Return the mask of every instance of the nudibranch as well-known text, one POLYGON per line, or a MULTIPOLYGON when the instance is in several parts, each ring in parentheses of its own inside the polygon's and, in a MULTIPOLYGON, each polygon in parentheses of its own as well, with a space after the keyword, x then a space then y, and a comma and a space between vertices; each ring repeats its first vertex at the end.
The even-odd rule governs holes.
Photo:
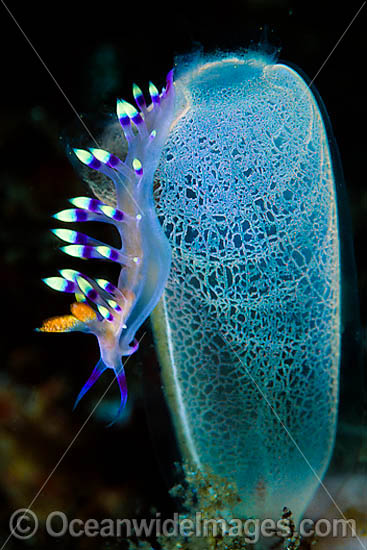
POLYGON ((122 99, 117 102, 117 114, 121 127, 121 139, 127 152, 123 159, 100 148, 74 149, 74 153, 81 163, 113 180, 114 194, 110 204, 91 197, 77 197, 69 200, 75 208, 63 210, 54 215, 55 219, 62 222, 84 222, 91 221, 112 224, 120 235, 121 247, 115 248, 79 232, 67 229, 54 229, 53 233, 60 239, 68 244, 60 249, 65 253, 76 258, 106 260, 118 263, 121 267, 117 286, 104 279, 93 279, 76 270, 62 269, 59 277, 50 277, 43 280, 50 287, 58 291, 75 294, 76 300, 71 306, 71 314, 47 319, 38 330, 42 332, 63 332, 80 331, 94 334, 98 340, 100 351, 100 358, 91 375, 78 395, 75 406, 106 369, 113 369, 120 388, 121 400, 117 415, 121 413, 127 398, 127 388, 122 357, 132 355, 138 348, 138 342, 135 337, 136 332, 155 307, 164 289, 170 269, 171 255, 170 247, 158 220, 153 199, 153 177, 171 124, 175 95, 172 70, 167 75, 166 86, 161 92, 150 82, 149 89, 151 103, 147 106, 143 93, 137 85, 133 85, 133 94, 137 108, 122 99))

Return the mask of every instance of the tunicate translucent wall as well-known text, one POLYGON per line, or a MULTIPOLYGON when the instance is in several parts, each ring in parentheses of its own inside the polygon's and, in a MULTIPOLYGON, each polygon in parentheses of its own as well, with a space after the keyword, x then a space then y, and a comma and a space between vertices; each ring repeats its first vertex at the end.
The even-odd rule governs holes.
POLYGON ((172 248, 172 268, 166 289, 154 322, 166 393, 183 454, 197 467, 236 482, 242 501, 241 512, 246 516, 280 518, 282 507, 288 505, 296 518, 300 517, 328 464, 334 441, 337 407, 340 336, 340 277, 338 225, 334 177, 324 123, 317 102, 305 82, 294 69, 257 54, 199 60, 185 68, 176 81, 177 102, 176 117, 163 152, 157 175, 156 206, 172 248))

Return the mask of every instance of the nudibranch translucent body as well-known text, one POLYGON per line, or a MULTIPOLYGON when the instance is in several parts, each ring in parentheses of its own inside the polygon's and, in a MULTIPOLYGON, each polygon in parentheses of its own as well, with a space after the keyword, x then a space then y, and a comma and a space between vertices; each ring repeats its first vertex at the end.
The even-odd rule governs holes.
POLYGON ((80 392, 75 406, 106 368, 113 369, 120 387, 121 399, 118 416, 124 406, 127 398, 126 380, 121 357, 130 355, 138 349, 138 343, 134 335, 157 303, 165 286, 170 267, 171 256, 170 247, 157 218, 153 197, 153 178, 172 118, 175 97, 172 70, 167 76, 166 88, 160 93, 152 83, 148 86, 152 102, 147 106, 142 92, 138 86, 133 85, 133 93, 138 110, 126 101, 118 100, 117 113, 121 126, 122 150, 127 150, 125 158, 121 159, 103 149, 93 148, 89 150, 73 149, 81 163, 101 173, 113 182, 113 194, 110 205, 94 198, 78 197, 70 201, 76 208, 61 211, 54 216, 58 220, 64 222, 98 221, 112 224, 118 232, 121 240, 121 248, 113 248, 82 233, 66 229, 53 229, 55 236, 70 244, 61 248, 65 253, 78 258, 108 260, 122 265, 117 286, 104 279, 94 280, 76 270, 64 269, 60 271, 61 277, 50 277, 43 280, 46 284, 56 290, 75 294, 77 301, 71 305, 71 314, 46 320, 39 330, 43 332, 59 332, 82 331, 95 334, 98 339, 101 357, 88 380, 80 392))
POLYGON ((157 171, 157 209, 172 248, 172 267, 160 305, 153 317, 165 388, 182 451, 192 465, 236 483, 242 502, 239 512, 246 517, 279 519, 283 505, 291 509, 295 518, 299 519, 324 473, 329 461, 334 442, 337 408, 340 343, 340 271, 338 221, 335 180, 325 123, 315 97, 303 79, 295 70, 264 55, 250 53, 202 60, 185 67, 176 80, 176 102, 175 117, 157 171))

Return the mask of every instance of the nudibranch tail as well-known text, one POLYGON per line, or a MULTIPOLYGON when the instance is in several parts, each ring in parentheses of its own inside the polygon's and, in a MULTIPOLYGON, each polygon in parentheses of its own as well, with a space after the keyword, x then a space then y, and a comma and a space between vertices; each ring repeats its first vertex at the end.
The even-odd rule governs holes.
POLYGON ((120 365, 118 369, 114 369, 115 376, 119 386, 121 398, 119 407, 115 415, 114 419, 110 422, 109 426, 113 425, 119 418, 125 406, 127 399, 127 386, 125 373, 123 365, 120 360, 120 365))
POLYGON ((73 410, 76 408, 79 402, 82 398, 95 383, 99 378, 104 371, 108 368, 101 359, 100 359, 95 367, 92 372, 90 376, 82 388, 78 395, 74 404, 73 410))
POLYGON ((153 84, 148 85, 152 103, 147 105, 141 90, 137 85, 133 85, 133 94, 137 108, 124 100, 117 100, 117 114, 127 146, 127 153, 124 160, 101 148, 73 149, 75 155, 81 163, 111 179, 115 189, 115 206, 95 198, 79 197, 69 199, 74 208, 62 210, 52 217, 64 223, 95 221, 107 223, 115 227, 120 237, 121 247, 113 247, 78 231, 60 228, 51 230, 59 239, 68 243, 60 249, 66 254, 76 258, 106 260, 119 264, 121 269, 117 287, 104 279, 94 280, 78 271, 67 269, 60 270, 61 277, 49 277, 43 281, 54 290, 75 294, 76 301, 71 306, 71 314, 47 319, 38 330, 42 332, 63 332, 80 331, 94 334, 98 339, 101 357, 88 380, 78 395, 75 406, 108 367, 113 369, 120 389, 121 399, 118 414, 123 410, 127 397, 127 387, 121 356, 129 356, 139 348, 135 333, 156 305, 164 289, 170 268, 171 255, 170 247, 158 221, 153 200, 153 178, 172 119, 174 104, 173 72, 169 71, 165 87, 160 94, 153 84))

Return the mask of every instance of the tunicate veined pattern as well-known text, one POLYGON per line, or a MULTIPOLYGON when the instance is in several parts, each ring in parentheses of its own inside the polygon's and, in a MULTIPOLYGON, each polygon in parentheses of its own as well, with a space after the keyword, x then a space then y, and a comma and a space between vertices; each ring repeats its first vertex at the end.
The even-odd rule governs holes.
POLYGON ((154 322, 167 396, 183 453, 197 467, 235 481, 243 502, 241 512, 247 516, 279 518, 283 506, 289 506, 297 519, 302 514, 328 464, 334 441, 337 404, 340 333, 340 285, 339 244, 335 185, 327 136, 318 104, 304 81, 294 69, 257 54, 201 60, 189 66, 176 81, 177 104, 176 115, 156 175, 156 202, 159 215, 172 248, 172 267, 161 305, 154 322))

